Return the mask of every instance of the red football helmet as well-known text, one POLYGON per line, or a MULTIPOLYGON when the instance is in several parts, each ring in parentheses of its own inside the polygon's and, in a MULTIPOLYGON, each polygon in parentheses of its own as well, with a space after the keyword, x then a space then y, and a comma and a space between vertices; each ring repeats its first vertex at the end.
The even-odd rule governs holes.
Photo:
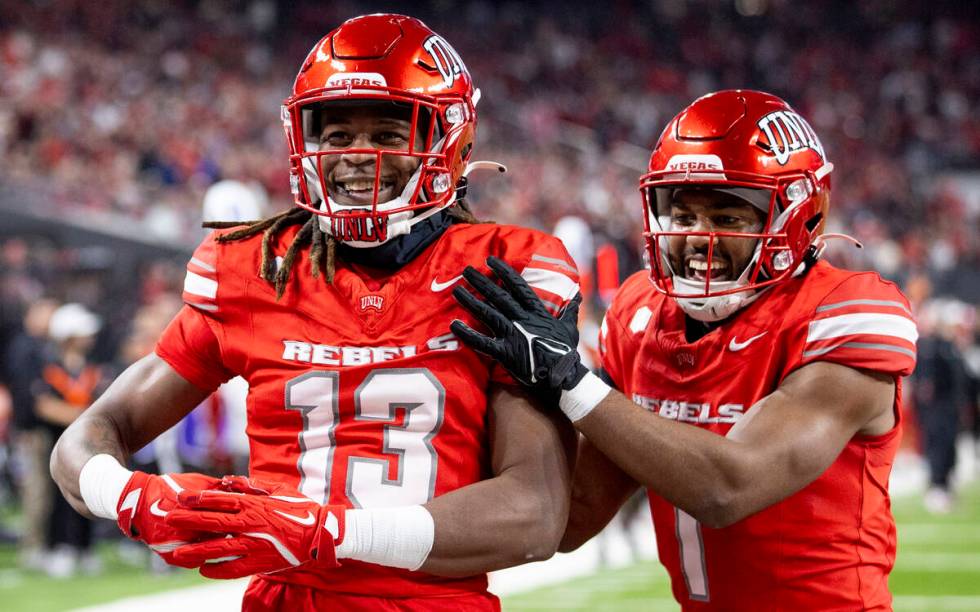
POLYGON ((412 225, 452 204, 471 152, 476 123, 475 105, 478 98, 468 71, 453 47, 419 20, 402 15, 376 14, 349 19, 318 42, 309 53, 294 83, 293 94, 283 103, 282 116, 290 153, 291 186, 296 204, 320 216, 324 231, 354 246, 375 246, 411 230, 412 225), (329 104, 352 105, 352 101, 395 109, 412 125, 407 149, 379 147, 320 150, 317 112, 329 104), (325 157, 337 155, 373 156, 373 196, 361 205, 341 204, 330 195, 323 167, 325 157), (385 190, 382 185, 382 166, 387 156, 414 157, 419 165, 403 190, 386 201, 378 201, 385 190))
POLYGON ((669 122, 651 156, 649 170, 640 180, 652 282, 658 290, 676 299, 682 308, 693 318, 704 321, 722 320, 751 301, 760 289, 782 281, 805 269, 805 261, 819 257, 822 243, 819 239, 829 206, 831 164, 827 161, 822 145, 810 125, 783 100, 765 92, 746 90, 725 90, 700 97, 669 122), (759 208, 766 218, 759 233, 672 231, 669 202, 675 189, 687 186, 714 188, 735 195, 759 208), (711 269, 712 250, 718 237, 756 239, 755 250, 748 264, 735 280, 718 281, 689 279, 671 265, 667 244, 670 236, 706 236, 708 245, 707 266, 711 269))

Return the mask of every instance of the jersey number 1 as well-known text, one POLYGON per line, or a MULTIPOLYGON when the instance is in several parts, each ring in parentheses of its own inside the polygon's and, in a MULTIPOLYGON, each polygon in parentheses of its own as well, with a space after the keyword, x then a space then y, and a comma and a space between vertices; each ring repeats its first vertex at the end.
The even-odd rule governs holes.
POLYGON ((680 564, 690 599, 700 601, 710 601, 708 588, 707 573, 705 565, 703 541, 699 522, 690 515, 675 507, 675 516, 676 534, 680 549, 680 564))
MULTIPOLYGON (((382 454, 398 456, 396 477, 389 478, 389 460, 375 457, 348 457, 344 494, 356 508, 404 506, 426 503, 434 496, 437 467, 437 456, 431 442, 443 422, 445 389, 429 370, 423 368, 376 370, 368 374, 354 393, 354 421, 377 422, 383 430, 382 454), (398 410, 405 410, 404 421, 398 425, 398 410)), ((339 394, 340 372, 312 371, 290 380, 285 386, 285 408, 302 413, 303 429, 299 436, 301 455, 297 465, 301 474, 300 493, 324 504, 330 497, 334 458, 335 430, 339 422, 339 394)))

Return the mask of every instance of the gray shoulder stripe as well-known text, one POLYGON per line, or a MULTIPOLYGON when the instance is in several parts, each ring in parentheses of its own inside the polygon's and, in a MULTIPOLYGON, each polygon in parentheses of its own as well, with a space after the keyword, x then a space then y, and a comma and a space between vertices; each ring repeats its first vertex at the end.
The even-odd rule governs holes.
POLYGON ((207 311, 217 311, 219 306, 212 304, 208 304, 189 302, 184 302, 189 305, 196 308, 207 311))
POLYGON ((207 271, 211 272, 215 272, 216 270, 214 267, 194 257, 190 258, 190 263, 191 263, 207 271))
POLYGON ((802 354, 804 358, 823 355, 839 348, 869 349, 874 350, 881 350, 899 353, 914 359, 916 356, 914 351, 893 345, 874 343, 849 342, 829 347, 807 351, 802 354))
POLYGON ((561 305, 550 301, 541 299, 541 301, 545 307, 557 315, 557 313, 561 311, 562 307, 561 305))
POLYGON ((561 259, 548 257, 536 254, 532 254, 531 261, 539 261, 550 264, 568 271, 576 275, 578 274, 578 271, 571 265, 567 262, 561 259))
POLYGON ((902 310, 910 315, 912 314, 906 306, 900 302, 896 301, 884 300, 858 299, 831 304, 828 304, 817 307, 815 312, 819 313, 839 308, 858 305, 881 306, 892 307, 897 308, 902 310))

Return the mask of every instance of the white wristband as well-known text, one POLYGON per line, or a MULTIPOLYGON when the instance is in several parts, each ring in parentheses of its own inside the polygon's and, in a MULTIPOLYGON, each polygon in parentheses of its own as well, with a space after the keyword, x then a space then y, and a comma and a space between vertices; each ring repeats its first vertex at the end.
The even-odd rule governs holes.
POLYGON ((592 372, 588 372, 572 390, 562 390, 559 401, 559 407, 573 423, 585 417, 607 396, 611 389, 608 385, 592 372))
POLYGON ((121 494, 133 473, 124 467, 113 457, 107 454, 99 454, 90 458, 82 468, 79 478, 79 487, 82 498, 89 510, 96 516, 114 520, 118 518, 117 507, 121 494))
POLYGON ((352 509, 345 512, 345 527, 343 540, 336 548, 337 559, 346 558, 393 567, 415 570, 422 566, 430 553, 434 539, 434 522, 430 513, 421 505, 405 507, 370 509, 352 509))

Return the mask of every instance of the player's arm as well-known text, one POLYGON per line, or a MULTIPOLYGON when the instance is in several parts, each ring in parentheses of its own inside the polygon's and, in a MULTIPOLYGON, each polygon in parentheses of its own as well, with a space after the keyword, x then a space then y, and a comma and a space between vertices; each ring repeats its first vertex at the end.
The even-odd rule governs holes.
POLYGON ((388 508, 346 509, 341 506, 322 505, 282 486, 241 479, 229 482, 231 488, 223 491, 183 491, 179 497, 180 507, 170 512, 164 521, 172 527, 216 534, 221 536, 201 543, 186 544, 173 551, 173 563, 186 567, 199 567, 202 574, 214 578, 234 578, 307 564, 325 569, 337 566, 337 560, 349 559, 447 576, 468 576, 549 557, 557 550, 568 516, 574 431, 565 419, 536 410, 525 395, 516 389, 499 387, 492 390, 488 428, 491 439, 492 476, 438 497, 423 505, 388 508))
POLYGON ((858 433, 881 434, 894 425, 895 384, 893 376, 825 362, 810 363, 789 374, 777 390, 752 407, 725 439, 713 433, 658 417, 633 403, 583 367, 576 352, 575 301, 558 319, 545 312, 523 279, 504 262, 490 257, 487 262, 504 287, 470 267, 463 273, 466 279, 487 301, 480 301, 460 286, 453 291, 457 299, 491 329, 493 337, 480 334, 459 321, 452 322, 452 331, 469 346, 499 360, 512 375, 543 398, 559 397, 558 407, 590 441, 633 478, 712 528, 728 525, 786 497, 810 483, 831 464, 851 437, 858 433))
POLYGON ((572 497, 568 523, 559 546, 559 552, 569 552, 575 550, 600 532, 613 518, 625 502, 629 499, 639 486, 635 480, 623 471, 583 436, 579 442, 572 487, 572 497))
POLYGON ((51 473, 65 497, 76 510, 88 516, 92 515, 82 498, 79 485, 79 478, 82 468, 95 455, 108 454, 125 466, 130 455, 176 423, 209 395, 183 378, 165 361, 156 355, 152 354, 138 361, 124 371, 98 400, 71 424, 55 445, 51 457, 51 473))
POLYGON ((466 576, 548 558, 556 552, 568 519, 572 461, 575 446, 575 433, 566 421, 535 409, 527 395, 515 388, 499 386, 491 394, 489 427, 493 476, 436 498, 424 505, 432 516, 435 528, 432 550, 420 569, 430 573, 449 576, 466 576))
POLYGON ((754 405, 725 437, 656 416, 638 406, 618 392, 612 391, 590 412, 575 423, 576 428, 629 475, 709 527, 722 527, 732 524, 791 495, 809 484, 828 468, 855 434, 879 435, 888 431, 894 424, 895 383, 893 377, 826 362, 815 362, 800 368, 787 377, 777 390, 754 405))

